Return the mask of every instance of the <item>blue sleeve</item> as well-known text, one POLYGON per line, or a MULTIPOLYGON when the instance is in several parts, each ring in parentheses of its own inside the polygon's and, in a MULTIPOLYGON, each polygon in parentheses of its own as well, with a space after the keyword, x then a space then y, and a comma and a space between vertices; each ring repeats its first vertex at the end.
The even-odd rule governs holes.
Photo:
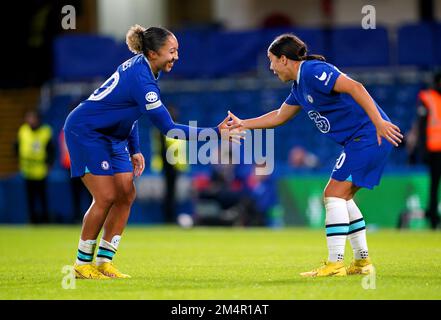
POLYGON ((135 121, 132 128, 131 132, 128 138, 128 147, 130 155, 133 155, 137 153, 140 153, 139 136, 138 125, 138 121, 135 121))
POLYGON ((337 79, 341 73, 336 67, 328 63, 324 62, 316 62, 306 69, 303 75, 305 77, 309 87, 313 89, 322 93, 329 94, 333 90, 335 83, 337 79))
POLYGON ((293 93, 291 92, 287 98, 286 97, 285 103, 289 105, 296 106, 300 105, 297 100, 293 93))
MULTIPOLYGON (((174 123, 168 111, 161 101, 159 87, 149 77, 146 70, 140 69, 138 73, 135 74, 135 80, 132 89, 132 95, 140 107, 141 112, 146 113, 151 121, 161 132, 163 134, 169 137, 174 138, 188 140, 197 140, 200 133, 206 128, 192 127, 174 123), (171 129, 175 132, 170 132, 171 129)), ((219 131, 217 127, 211 128, 216 134, 216 138, 219 139, 219 131)))
POLYGON ((161 104, 161 106, 150 110, 147 113, 151 122, 159 129, 161 133, 171 138, 174 138, 186 140, 197 140, 199 135, 203 130, 207 129, 211 129, 216 135, 216 139, 219 139, 219 129, 216 127, 210 128, 192 127, 180 124, 174 123, 168 111, 165 106, 161 104))
POLYGON ((139 106, 141 112, 145 113, 156 108, 159 108, 162 104, 160 97, 160 91, 158 85, 149 78, 146 73, 147 71, 141 69, 134 76, 135 80, 131 87, 131 93, 132 97, 136 102, 139 106))

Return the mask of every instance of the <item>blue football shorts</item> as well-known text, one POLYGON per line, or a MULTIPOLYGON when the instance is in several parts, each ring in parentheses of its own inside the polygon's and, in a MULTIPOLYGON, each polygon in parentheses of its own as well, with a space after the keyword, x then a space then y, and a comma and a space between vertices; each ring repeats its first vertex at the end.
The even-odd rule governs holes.
POLYGON ((71 177, 82 177, 85 173, 90 173, 94 175, 107 175, 112 176, 117 173, 133 172, 133 168, 128 150, 126 141, 115 143, 93 143, 81 142, 82 139, 66 131, 65 136, 71 162, 71 177))
POLYGON ((393 145, 383 138, 380 147, 377 143, 376 133, 351 139, 344 147, 342 152, 337 160, 331 175, 332 178, 338 181, 351 181, 355 186, 365 188, 371 189, 379 184, 390 153, 393 147, 393 145))

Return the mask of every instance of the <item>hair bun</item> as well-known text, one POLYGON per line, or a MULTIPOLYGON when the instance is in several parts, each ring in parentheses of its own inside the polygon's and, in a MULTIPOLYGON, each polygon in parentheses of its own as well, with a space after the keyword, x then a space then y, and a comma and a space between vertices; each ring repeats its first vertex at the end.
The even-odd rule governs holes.
POLYGON ((129 30, 126 35, 126 42, 128 46, 129 50, 136 54, 142 53, 143 51, 143 34, 146 29, 143 27, 139 25, 133 25, 129 30))

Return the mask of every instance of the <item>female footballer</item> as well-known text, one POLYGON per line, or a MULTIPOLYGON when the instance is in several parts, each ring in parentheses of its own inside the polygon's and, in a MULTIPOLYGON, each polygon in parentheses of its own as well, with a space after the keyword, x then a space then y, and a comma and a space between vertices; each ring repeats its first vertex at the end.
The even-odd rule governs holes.
MULTIPOLYGON (((126 37, 127 46, 136 55, 119 66, 115 73, 99 88, 73 110, 67 117, 64 128, 66 141, 71 159, 71 176, 81 178, 93 197, 92 203, 84 217, 74 270, 78 278, 98 279, 115 278, 126 278, 130 276, 120 272, 112 263, 129 216, 131 206, 135 198, 135 188, 132 176, 141 176, 145 165, 144 158, 140 151, 137 120, 145 113, 148 118, 166 136, 173 128, 185 134, 185 139, 190 139, 190 131, 197 133, 204 129, 177 124, 173 122, 166 108, 161 101, 158 80, 161 71, 170 72, 178 58, 178 42, 175 36, 167 29, 155 27, 146 28, 136 25, 129 30, 126 37), (96 240, 103 227, 103 231, 96 257, 96 265, 92 263, 96 244, 96 240)), ((223 129, 227 130, 228 117, 214 129, 217 136, 223 129)), ((226 137, 235 140, 236 136, 230 132, 226 137)))
POLYGON ((403 137, 398 127, 390 122, 389 118, 371 97, 362 85, 342 73, 334 66, 325 62, 324 56, 314 55, 307 55, 307 48, 304 42, 292 34, 284 34, 277 37, 270 45, 267 52, 270 63, 270 68, 284 83, 293 80, 291 92, 280 108, 256 118, 241 120, 231 113, 232 120, 228 124, 240 124, 242 129, 273 128, 284 124, 303 109, 321 132, 342 146, 343 150, 337 160, 329 181, 324 191, 324 203, 326 211, 326 236, 329 256, 322 267, 300 274, 307 277, 334 276, 343 276, 349 274, 368 274, 374 269, 368 254, 365 225, 362 214, 352 198, 361 187, 370 189, 378 185, 389 154, 393 146, 398 146, 403 137), (354 254, 354 260, 347 269, 344 264, 345 242, 349 238, 354 254))

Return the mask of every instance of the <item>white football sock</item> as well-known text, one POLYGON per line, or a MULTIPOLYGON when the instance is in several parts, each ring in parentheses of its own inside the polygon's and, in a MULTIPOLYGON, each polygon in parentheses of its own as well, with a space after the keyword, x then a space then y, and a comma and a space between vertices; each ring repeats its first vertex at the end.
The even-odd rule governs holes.
POLYGON ((345 246, 346 241, 349 228, 349 217, 346 200, 334 197, 326 197, 324 201, 326 212, 326 233, 329 256, 328 257, 328 261, 335 262, 344 260, 345 246))
POLYGON ((78 247, 76 263, 78 265, 83 265, 92 263, 94 252, 96 245, 96 240, 83 240, 80 238, 78 247))
POLYGON ((117 250, 121 236, 117 235, 112 238, 111 242, 109 242, 103 239, 100 240, 100 243, 99 248, 97 254, 96 263, 98 266, 101 265, 106 262, 111 262, 117 250))
POLYGON ((350 241, 353 250, 354 258, 358 260, 361 259, 366 259, 368 256, 368 251, 366 235, 366 228, 364 219, 361 212, 355 202, 351 199, 352 200, 347 201, 347 206, 349 214, 350 222, 348 237, 350 241))

